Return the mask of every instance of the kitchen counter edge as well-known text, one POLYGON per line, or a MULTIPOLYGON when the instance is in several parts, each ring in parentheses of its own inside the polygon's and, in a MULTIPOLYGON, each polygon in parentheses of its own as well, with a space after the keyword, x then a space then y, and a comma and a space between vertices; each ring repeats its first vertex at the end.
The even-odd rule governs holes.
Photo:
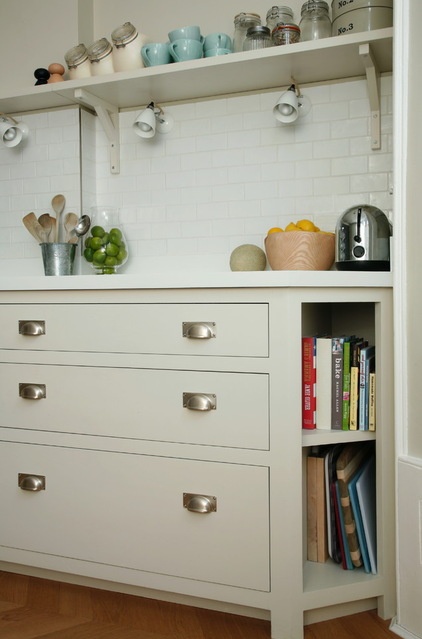
POLYGON ((220 272, 204 273, 192 272, 143 274, 89 275, 57 276, 22 276, 0 277, 0 291, 103 290, 152 289, 199 289, 222 288, 262 288, 321 287, 325 288, 336 287, 362 288, 375 287, 393 287, 393 276, 391 272, 287 271, 240 271, 238 272, 220 272))

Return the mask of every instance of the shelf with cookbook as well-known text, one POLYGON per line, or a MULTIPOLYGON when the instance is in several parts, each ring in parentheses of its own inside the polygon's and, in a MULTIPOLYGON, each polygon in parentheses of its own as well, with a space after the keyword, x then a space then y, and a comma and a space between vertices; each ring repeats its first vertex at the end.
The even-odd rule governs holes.
MULTIPOLYGON (((333 359, 332 348, 337 338, 363 337, 376 351, 376 425, 373 430, 358 425, 356 430, 350 429, 350 422, 333 428, 335 416, 322 416, 319 428, 317 409, 314 427, 302 428, 303 565, 303 609, 306 616, 314 609, 358 600, 366 608, 374 608, 377 601, 379 613, 393 591, 391 578, 394 568, 394 479, 392 386, 393 388, 391 296, 389 291, 378 289, 366 292, 357 290, 347 292, 347 299, 339 290, 328 299, 308 300, 302 303, 302 337, 325 336, 333 359), (353 453, 356 459, 347 466, 344 484, 345 495, 341 495, 340 460, 353 453), (356 494, 370 472, 369 485, 372 489, 371 498, 361 503, 356 494), (347 533, 353 529, 353 543, 347 533), (372 529, 366 528, 372 520, 372 529)), ((318 380, 322 383, 323 374, 318 378, 318 343, 315 339, 315 395, 318 402, 318 380)), ((304 400, 304 379, 302 376, 301 417, 305 416, 304 410, 309 407, 304 400)), ((335 380, 333 367, 329 373, 333 400, 335 380)), ((302 338, 301 351, 301 372, 303 377, 303 342, 302 338)), ((336 409, 330 404, 331 412, 336 409)))

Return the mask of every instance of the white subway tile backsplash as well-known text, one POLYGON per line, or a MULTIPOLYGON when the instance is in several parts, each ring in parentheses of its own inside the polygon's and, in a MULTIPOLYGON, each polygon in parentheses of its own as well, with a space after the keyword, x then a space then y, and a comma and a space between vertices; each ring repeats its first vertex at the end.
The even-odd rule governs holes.
POLYGON ((175 256, 175 268, 193 256, 220 255, 224 264, 228 264, 230 253, 239 243, 255 243, 262 247, 267 229, 307 217, 326 230, 334 230, 337 219, 350 206, 367 202, 392 212, 392 197, 389 191, 392 171, 392 80, 388 75, 381 78, 382 146, 380 151, 371 150, 370 115, 366 81, 358 80, 301 88, 313 103, 310 113, 290 127, 275 121, 272 110, 282 91, 270 91, 166 106, 175 119, 175 126, 169 134, 143 140, 134 135, 132 125, 138 111, 120 113, 120 174, 110 174, 109 142, 97 117, 83 112, 82 159, 80 155, 79 112, 77 108, 31 114, 24 117, 30 128, 30 135, 24 147, 15 149, 0 148, 0 226, 1 230, 0 258, 39 258, 39 247, 22 226, 21 217, 32 209, 38 215, 50 209, 51 198, 55 193, 64 192, 71 208, 79 213, 81 201, 119 207, 133 258, 175 256), (80 191, 81 161, 84 192, 80 191))

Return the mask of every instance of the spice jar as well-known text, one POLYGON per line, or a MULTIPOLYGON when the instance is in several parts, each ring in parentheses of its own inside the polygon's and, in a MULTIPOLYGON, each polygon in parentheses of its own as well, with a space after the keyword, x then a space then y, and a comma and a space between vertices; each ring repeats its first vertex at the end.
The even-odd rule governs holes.
POLYGON ((243 51, 243 45, 246 38, 247 31, 250 27, 259 26, 261 25, 261 19, 259 15, 254 13, 246 13, 242 12, 235 16, 234 21, 235 29, 233 39, 233 52, 239 52, 243 51))
POLYGON ((249 28, 247 32, 245 40, 243 46, 244 51, 256 50, 271 47, 273 44, 271 36, 271 32, 269 28, 265 26, 255 26, 249 28))
POLYGON ((81 43, 67 51, 64 57, 68 67, 68 73, 69 79, 78 79, 92 76, 91 75, 91 65, 85 45, 81 43))
POLYGON ((266 17, 266 25, 271 31, 280 23, 290 23, 294 22, 293 10, 287 6, 274 6, 268 10, 266 17))
POLYGON ((272 32, 272 38, 274 46, 296 43, 300 41, 301 37, 301 31, 297 24, 291 23, 287 23, 285 24, 279 24, 272 32))
POLYGON ((140 68, 144 66, 141 56, 141 47, 146 44, 145 37, 143 42, 135 26, 128 21, 121 26, 117 27, 111 34, 113 46, 113 66, 115 71, 126 71, 140 68))
POLYGON ((323 38, 330 37, 332 28, 329 13, 329 8, 328 3, 323 0, 309 0, 303 4, 301 10, 301 18, 300 22, 301 36, 302 41, 309 41, 323 38))
POLYGON ((91 74, 94 76, 109 74, 114 72, 112 53, 113 48, 107 38, 101 38, 93 43, 88 49, 88 54, 91 65, 91 74))

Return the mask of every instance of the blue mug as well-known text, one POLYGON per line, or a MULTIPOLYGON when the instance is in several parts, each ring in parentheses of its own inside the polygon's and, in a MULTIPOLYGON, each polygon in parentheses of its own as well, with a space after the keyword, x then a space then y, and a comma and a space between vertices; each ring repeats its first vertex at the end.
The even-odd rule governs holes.
POLYGON ((141 49, 141 56, 144 63, 146 67, 154 66, 159 65, 171 63, 173 61, 170 52, 169 45, 166 43, 151 43, 144 45, 141 49))

